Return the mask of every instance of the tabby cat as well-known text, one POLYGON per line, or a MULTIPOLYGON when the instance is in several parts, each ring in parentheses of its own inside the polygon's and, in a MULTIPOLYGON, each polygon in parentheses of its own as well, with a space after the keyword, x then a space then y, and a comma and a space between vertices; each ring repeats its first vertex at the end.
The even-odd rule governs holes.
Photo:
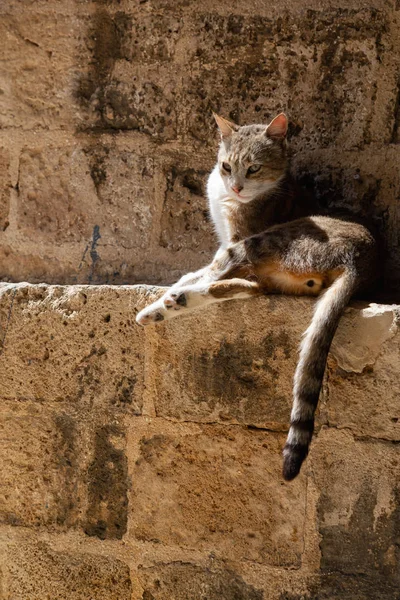
POLYGON ((239 126, 214 114, 221 136, 221 141, 217 163, 209 178, 207 188, 210 211, 219 240, 220 246, 211 264, 196 272, 185 275, 160 298, 137 315, 137 322, 143 325, 167 319, 213 303, 271 293, 319 296, 312 321, 304 335, 294 379, 293 402, 289 432, 284 449, 283 477, 287 480, 295 479, 308 452, 314 428, 314 419, 329 349, 343 310, 353 295, 372 286, 377 276, 377 244, 373 235, 365 226, 347 219, 322 216, 303 216, 305 210, 288 173, 287 133, 288 119, 282 112, 268 125, 239 126))

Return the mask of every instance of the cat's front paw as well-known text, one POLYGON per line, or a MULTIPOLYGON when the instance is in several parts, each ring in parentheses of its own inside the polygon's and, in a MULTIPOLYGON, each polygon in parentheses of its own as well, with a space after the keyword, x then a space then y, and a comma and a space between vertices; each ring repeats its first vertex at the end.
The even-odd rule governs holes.
POLYGON ((187 297, 184 291, 178 290, 174 291, 172 290, 166 293, 163 299, 165 307, 168 309, 173 309, 178 310, 182 307, 187 307, 187 297))
POLYGON ((159 301, 158 301, 146 307, 137 314, 136 319, 137 323, 143 326, 162 321, 165 319, 165 314, 166 310, 163 304, 159 301))
POLYGON ((201 306, 207 302, 206 293, 207 289, 202 285, 195 285, 182 288, 176 288, 169 291, 161 298, 138 313, 135 320, 141 325, 146 325, 160 321, 169 320, 181 314, 185 314, 197 307, 201 306))
POLYGON ((166 293, 163 298, 164 307, 168 310, 168 318, 174 317, 177 310, 184 314, 207 303, 208 295, 208 284, 198 283, 196 284, 173 288, 166 293))

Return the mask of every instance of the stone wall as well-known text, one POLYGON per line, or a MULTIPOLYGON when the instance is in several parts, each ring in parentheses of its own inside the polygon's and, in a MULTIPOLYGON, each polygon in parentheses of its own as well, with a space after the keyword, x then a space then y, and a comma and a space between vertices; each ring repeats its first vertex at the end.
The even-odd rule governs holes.
POLYGON ((291 118, 290 132, 294 154, 293 171, 303 184, 315 191, 323 207, 348 207, 375 220, 386 241, 388 256, 385 274, 387 288, 397 287, 400 276, 400 213, 399 138, 400 5, 388 0, 339 0, 307 1, 221 0, 217 2, 186 0, 51 0, 2 0, 0 8, 2 51, 0 78, 0 176, 3 184, 0 205, 0 276, 3 280, 60 283, 169 283, 189 268, 202 266, 216 249, 204 197, 204 180, 214 161, 217 139, 211 109, 242 123, 266 121, 283 109, 291 118))
POLYGON ((281 454, 290 411, 292 380, 300 337, 311 317, 313 300, 271 297, 231 303, 145 329, 134 324, 135 312, 159 293, 155 288, 92 286, 56 287, 2 284, 0 305, 2 489, 1 514, 2 596, 5 600, 257 600, 396 600, 400 587, 400 428, 398 367, 400 360, 400 307, 372 305, 348 308, 339 328, 329 360, 312 449, 299 477, 288 485, 281 477, 281 454))
POLYGON ((261 298, 222 306, 144 330, 133 322, 136 312, 160 293, 158 288, 92 285, 114 283, 166 283, 210 260, 215 246, 204 197, 204 183, 218 144, 211 109, 241 123, 267 121, 281 109, 289 113, 294 175, 318 196, 322 207, 345 207, 373 219, 383 235, 388 253, 385 270, 386 290, 397 290, 400 277, 400 127, 400 4, 388 1, 326 0, 267 3, 263 0, 173 0, 2 0, 0 7, 0 280, 90 285, 54 286, 0 283, 1 481, 0 512, 0 597, 9 600, 297 600, 398 600, 400 583, 399 307, 354 304, 343 318, 330 355, 311 452, 299 478, 287 485, 281 478, 281 454, 290 412, 292 380, 300 337, 311 317, 313 300, 297 298, 261 298))

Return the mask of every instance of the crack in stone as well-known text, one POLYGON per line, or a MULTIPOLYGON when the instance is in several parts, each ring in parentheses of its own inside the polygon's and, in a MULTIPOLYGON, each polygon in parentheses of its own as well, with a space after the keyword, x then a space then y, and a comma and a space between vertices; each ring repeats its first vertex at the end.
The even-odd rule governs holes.
POLYGON ((11 319, 14 302, 17 290, 16 286, 13 291, 10 305, 8 313, 3 337, 1 341, 0 356, 1 356, 5 347, 5 343, 7 335, 9 324, 11 319))

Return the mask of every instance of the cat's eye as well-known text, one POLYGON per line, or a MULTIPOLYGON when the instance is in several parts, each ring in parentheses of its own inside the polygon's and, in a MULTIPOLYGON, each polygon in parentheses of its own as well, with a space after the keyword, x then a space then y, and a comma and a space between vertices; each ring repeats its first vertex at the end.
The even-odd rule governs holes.
POLYGON ((261 169, 261 165, 254 164, 249 167, 247 171, 247 174, 252 174, 257 172, 261 169))
POLYGON ((222 167, 226 172, 230 173, 231 171, 231 165, 230 167, 229 163, 224 162, 222 163, 222 167))

